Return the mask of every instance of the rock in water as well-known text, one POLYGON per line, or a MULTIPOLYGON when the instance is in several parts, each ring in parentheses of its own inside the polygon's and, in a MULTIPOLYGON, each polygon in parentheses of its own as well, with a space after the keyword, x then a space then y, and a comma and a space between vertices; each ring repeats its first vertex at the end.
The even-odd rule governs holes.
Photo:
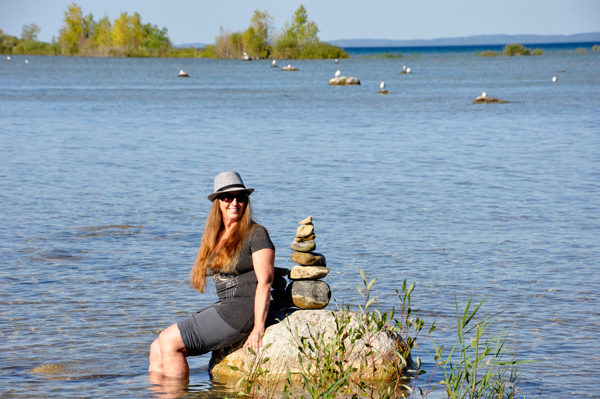
POLYGON ((302 242, 306 241, 313 240, 317 237, 316 236, 314 233, 306 237, 296 237, 295 236, 294 241, 298 242, 302 242))
POLYGON ((308 217, 299 222, 298 224, 305 225, 312 224, 312 216, 308 216, 308 217))
POLYGON ((360 82, 358 78, 352 77, 341 76, 339 77, 333 78, 329 80, 328 85, 360 85, 360 82))
POLYGON ((290 294, 293 304, 302 309, 323 309, 328 305, 331 295, 331 291, 329 286, 326 282, 319 280, 295 280, 288 286, 287 290, 290 294))
POLYGON ((316 242, 313 240, 307 240, 309 241, 304 241, 300 242, 294 241, 290 246, 291 249, 295 251, 302 252, 310 252, 315 250, 316 248, 316 242))
POLYGON ((309 236, 314 233, 314 227, 311 223, 310 225, 306 224, 308 225, 302 225, 298 227, 296 237, 300 238, 304 238, 309 236))
MULTIPOLYGON (((300 370, 298 361, 299 351, 291 332, 297 328, 299 338, 314 336, 322 333, 324 343, 328 344, 335 338, 336 330, 336 318, 340 315, 340 311, 334 312, 327 310, 298 310, 285 317, 285 313, 276 317, 283 321, 268 327, 263 337, 263 345, 271 344, 268 348, 264 349, 263 358, 270 358, 262 367, 269 371, 269 375, 279 379, 286 379, 287 367, 295 377, 300 370)), ((369 347, 364 337, 356 341, 354 346, 347 342, 348 351, 345 355, 349 365, 357 369, 352 378, 360 377, 365 380, 394 380, 402 376, 395 371, 395 365, 404 363, 397 349, 397 337, 391 336, 386 333, 374 331, 367 336, 369 347), (373 364, 376 371, 375 376, 371 373, 373 364), (366 354, 373 349, 373 357, 366 354)), ((215 380, 228 385, 234 385, 243 376, 241 372, 233 370, 228 366, 233 366, 240 370, 248 370, 256 358, 248 350, 244 340, 237 344, 217 351, 213 351, 209 366, 210 374, 215 380)), ((349 312, 351 320, 347 328, 357 328, 362 315, 355 312, 349 312)), ((410 356, 406 361, 407 365, 404 370, 415 369, 410 356)))
POLYGON ((472 102, 475 103, 507 103, 509 102, 500 99, 484 96, 479 96, 472 102))
POLYGON ((325 277, 329 273, 330 269, 326 267, 318 266, 296 266, 292 268, 290 275, 290 279, 294 280, 313 279, 320 279, 325 277))
POLYGON ((326 261, 323 255, 318 253, 314 253, 294 252, 290 257, 293 261, 302 265, 307 266, 326 266, 326 261))

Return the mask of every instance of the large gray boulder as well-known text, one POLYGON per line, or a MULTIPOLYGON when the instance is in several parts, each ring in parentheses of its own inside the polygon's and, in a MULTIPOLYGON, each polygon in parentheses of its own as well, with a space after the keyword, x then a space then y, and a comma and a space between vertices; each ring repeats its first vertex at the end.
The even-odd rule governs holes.
MULTIPOLYGON (((298 359, 299 352, 296 340, 291 332, 297 329, 299 338, 324 333, 324 343, 330 342, 335 336, 335 316, 331 310, 297 310, 285 317, 286 313, 278 314, 284 320, 268 327, 263 338, 263 345, 272 344, 267 348, 263 350, 262 357, 270 359, 263 365, 274 378, 285 379, 288 366, 291 373, 297 377, 300 370, 298 359)), ((396 371, 398 365, 407 364, 397 351, 397 338, 386 333, 370 330, 363 339, 358 340, 352 347, 347 340, 346 364, 358 369, 353 375, 354 379, 359 376, 364 380, 372 381, 379 380, 390 380, 400 377, 396 371), (366 356, 369 349, 366 345, 367 340, 374 352, 374 356, 366 356), (373 363, 376 367, 373 373, 373 363)), ((248 370, 255 360, 244 341, 235 345, 213 352, 209 367, 210 374, 216 381, 236 381, 244 375, 239 371, 232 370, 229 366, 234 366, 241 370, 248 370)), ((355 312, 349 312, 351 319, 349 326, 357 328, 365 316, 355 312)), ((408 367, 412 369, 412 361, 408 358, 408 367)), ((305 355, 303 362, 307 361, 305 355)))

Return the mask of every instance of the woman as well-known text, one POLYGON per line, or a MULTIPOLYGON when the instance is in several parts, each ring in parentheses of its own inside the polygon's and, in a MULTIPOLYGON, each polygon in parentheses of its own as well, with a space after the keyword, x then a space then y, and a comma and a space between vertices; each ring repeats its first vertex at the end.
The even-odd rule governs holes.
POLYGON ((247 343, 256 353, 260 349, 270 302, 270 291, 274 273, 275 249, 265 228, 252 220, 249 196, 255 189, 245 187, 239 174, 235 172, 223 172, 214 179, 214 192, 207 197, 213 203, 207 221, 200 249, 190 275, 191 285, 202 293, 206 284, 206 276, 212 276, 220 301, 165 329, 151 345, 149 373, 162 373, 165 377, 189 378, 189 369, 186 357, 199 355, 231 345, 248 336, 247 343))

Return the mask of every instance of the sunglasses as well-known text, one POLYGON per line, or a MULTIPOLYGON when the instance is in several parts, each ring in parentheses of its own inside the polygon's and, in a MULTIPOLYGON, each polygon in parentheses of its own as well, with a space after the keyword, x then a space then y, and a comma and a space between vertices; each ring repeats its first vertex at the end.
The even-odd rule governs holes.
POLYGON ((244 192, 244 193, 233 194, 229 193, 225 193, 219 196, 218 198, 222 201, 228 203, 232 203, 234 199, 236 199, 238 203, 246 203, 248 199, 248 194, 244 192))

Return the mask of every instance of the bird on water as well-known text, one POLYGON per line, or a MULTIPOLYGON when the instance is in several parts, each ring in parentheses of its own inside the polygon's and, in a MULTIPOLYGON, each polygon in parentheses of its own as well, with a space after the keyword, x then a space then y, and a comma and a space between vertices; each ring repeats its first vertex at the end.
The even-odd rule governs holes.
POLYGON ((341 73, 340 70, 338 70, 335 72, 335 76, 336 78, 340 76, 341 73))

